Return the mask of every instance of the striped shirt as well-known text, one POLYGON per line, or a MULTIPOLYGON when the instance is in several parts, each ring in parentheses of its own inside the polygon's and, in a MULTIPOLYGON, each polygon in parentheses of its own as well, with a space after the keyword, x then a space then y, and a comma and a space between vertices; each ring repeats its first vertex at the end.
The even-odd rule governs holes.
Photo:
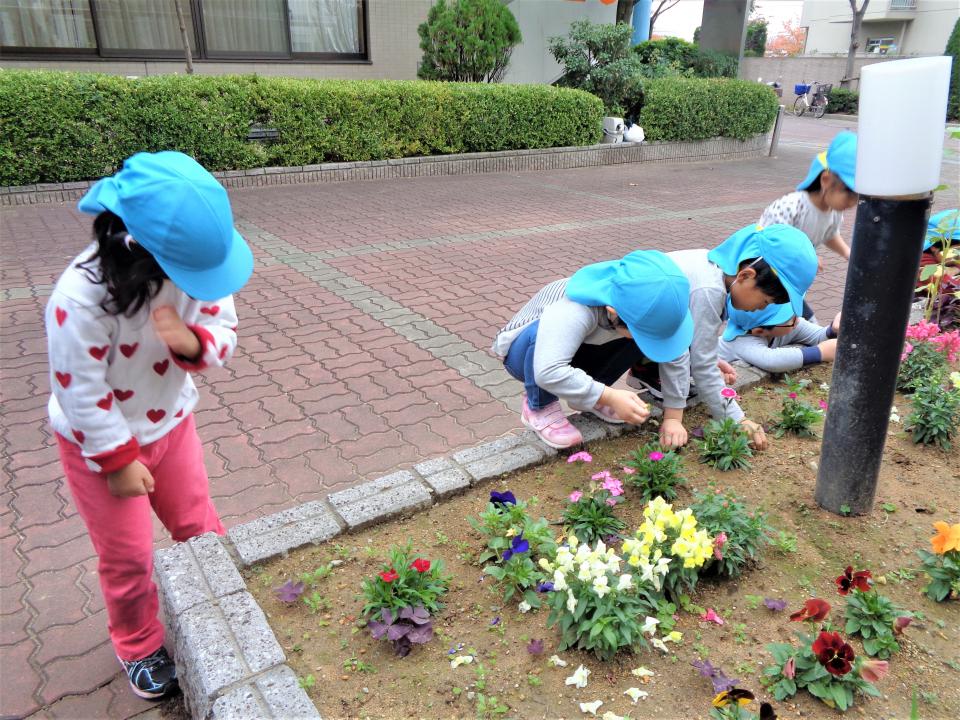
POLYGON ((506 356, 514 340, 527 326, 541 317, 545 308, 557 302, 565 297, 565 289, 569 278, 564 278, 550 283, 535 294, 497 335, 492 346, 492 352, 502 359, 506 356))

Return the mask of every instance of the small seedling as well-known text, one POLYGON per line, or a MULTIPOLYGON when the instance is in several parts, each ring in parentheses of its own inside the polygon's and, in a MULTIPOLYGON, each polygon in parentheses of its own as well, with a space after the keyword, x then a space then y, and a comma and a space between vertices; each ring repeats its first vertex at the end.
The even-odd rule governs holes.
POLYGON ((449 538, 446 534, 441 531, 435 531, 435 546, 441 546, 446 545, 450 542, 449 538))
POLYGON ((742 661, 736 666, 735 671, 737 675, 748 675, 756 673, 756 666, 752 663, 748 661, 742 661))
POLYGON ((754 610, 758 608, 763 599, 762 596, 756 595, 745 595, 744 597, 746 605, 748 610, 754 610))
POLYGON ((316 614, 329 609, 331 605, 330 600, 325 597, 317 591, 314 591, 310 596, 304 595, 303 597, 303 601, 310 609, 312 613, 316 614))
POLYGON ((845 516, 849 516, 851 513, 851 507, 847 504, 842 504, 839 509, 841 515, 845 516))
POLYGON ((734 641, 739 644, 747 644, 746 627, 747 627, 745 623, 737 623, 733 628, 734 641))
POLYGON ((316 683, 315 677, 311 673, 305 677, 298 678, 298 685, 303 689, 309 689, 313 687, 316 683))
POLYGON ((798 539, 795 534, 780 530, 777 535, 773 540, 774 547, 782 554, 795 553, 797 550, 798 539))
POLYGON ((488 697, 479 692, 476 697, 476 709, 477 717, 482 719, 493 718, 507 714, 510 708, 500 701, 497 697, 493 696, 488 697))
POLYGON ((355 657, 351 657, 343 662, 343 668, 354 672, 373 673, 376 671, 373 665, 365 662, 355 657))
POLYGON ((343 559, 347 559, 351 556, 351 551, 346 546, 336 543, 333 546, 334 553, 343 559))
POLYGON ((539 676, 532 674, 527 674, 527 683, 532 687, 540 687, 543 681, 539 676))
POLYGON ((890 514, 896 512, 897 508, 895 504, 887 502, 881 504, 881 509, 886 513, 890 514))

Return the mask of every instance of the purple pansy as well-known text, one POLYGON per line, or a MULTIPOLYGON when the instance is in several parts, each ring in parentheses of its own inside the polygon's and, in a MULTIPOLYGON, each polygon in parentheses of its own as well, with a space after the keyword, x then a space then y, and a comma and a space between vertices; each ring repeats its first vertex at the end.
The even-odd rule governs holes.
POLYGON ((512 539, 511 547, 504 550, 502 558, 504 562, 508 561, 513 555, 527 552, 530 546, 528 541, 523 539, 523 534, 522 532, 512 539))
POLYGON ((546 582, 542 582, 537 585, 536 590, 539 593, 543 593, 552 592, 554 589, 554 583, 548 581, 546 582))
POLYGON ((495 505, 503 506, 516 504, 516 497, 512 492, 508 491, 501 492, 491 491, 490 494, 490 502, 495 505))

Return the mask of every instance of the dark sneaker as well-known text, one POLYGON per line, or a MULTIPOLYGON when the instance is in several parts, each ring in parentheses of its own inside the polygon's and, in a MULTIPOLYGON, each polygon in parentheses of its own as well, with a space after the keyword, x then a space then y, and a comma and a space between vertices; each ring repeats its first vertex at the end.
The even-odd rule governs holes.
POLYGON ((178 683, 175 664, 168 654, 165 648, 161 647, 154 653, 140 660, 128 661, 120 661, 127 674, 131 689, 139 697, 149 700, 157 700, 173 693, 178 689, 178 683))

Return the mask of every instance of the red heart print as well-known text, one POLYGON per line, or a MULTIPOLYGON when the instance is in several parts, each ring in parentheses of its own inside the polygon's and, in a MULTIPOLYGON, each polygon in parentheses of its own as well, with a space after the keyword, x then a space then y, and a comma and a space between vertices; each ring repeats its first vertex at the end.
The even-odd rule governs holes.
POLYGON ((227 353, 230 347, 225 345, 220 349, 219 354, 219 359, 224 359, 224 358, 227 353))
POLYGON ((209 307, 204 307, 200 309, 200 312, 211 316, 215 316, 219 313, 220 309, 219 305, 214 305, 209 307))
POLYGON ((120 349, 121 353, 127 358, 130 358, 136 351, 140 343, 134 343, 132 344, 121 344, 120 349))
POLYGON ((82 444, 85 439, 85 435, 82 431, 76 430, 72 430, 72 433, 77 442, 82 444))
POLYGON ((166 413, 163 409, 149 409, 146 414, 149 420, 154 424, 158 423, 165 417, 166 413))
POLYGON ((154 363, 153 368, 158 375, 163 376, 167 370, 169 366, 169 359, 165 359, 161 362, 154 363))
POLYGON ((230 331, 236 332, 238 328, 238 325, 235 325, 230 328, 232 330, 230 331))
POLYGON ((97 401, 96 405, 100 408, 106 411, 109 411, 112 405, 113 397, 113 393, 109 392, 106 396, 97 401))
POLYGON ((67 388, 69 386, 73 376, 69 373, 64 373, 57 371, 55 374, 56 378, 63 388, 67 388))
POLYGON ((127 400, 134 396, 134 390, 126 390, 114 389, 114 393, 117 400, 122 402, 127 400))
POLYGON ((175 415, 174 417, 179 418, 183 417, 183 409, 180 409, 175 415))
POLYGON ((101 347, 90 347, 88 350, 89 354, 97 360, 102 360, 108 352, 110 345, 106 345, 101 347))
POLYGON ((58 326, 62 326, 66 319, 68 315, 66 311, 59 307, 56 307, 55 310, 56 321, 58 326))

